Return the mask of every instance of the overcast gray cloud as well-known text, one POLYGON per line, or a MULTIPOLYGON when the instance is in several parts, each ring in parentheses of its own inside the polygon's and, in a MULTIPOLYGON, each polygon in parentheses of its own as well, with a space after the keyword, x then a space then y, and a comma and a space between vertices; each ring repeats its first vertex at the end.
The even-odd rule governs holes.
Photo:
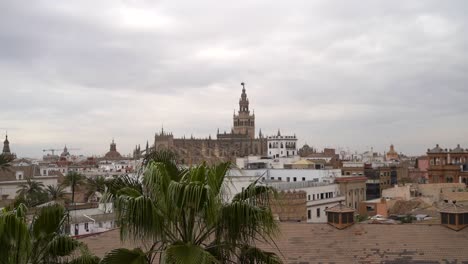
POLYGON ((459 143, 468 148, 466 115, 468 92, 468 22, 466 1, 374 1, 288 1, 280 3, 269 1, 117 1, 113 0, 91 1, 18 1, 0 1, 0 129, 9 128, 12 149, 22 156, 40 156, 42 148, 67 145, 81 148, 80 154, 103 154, 114 137, 121 153, 130 153, 135 144, 145 144, 162 125, 177 136, 214 136, 217 128, 229 130, 240 93, 240 82, 246 81, 248 95, 257 117, 257 127, 270 134, 280 128, 286 133, 296 133, 301 142, 320 147, 344 147, 361 151, 371 146, 382 152, 392 142, 398 150, 411 154, 422 154, 428 148, 438 143, 449 148, 459 143))

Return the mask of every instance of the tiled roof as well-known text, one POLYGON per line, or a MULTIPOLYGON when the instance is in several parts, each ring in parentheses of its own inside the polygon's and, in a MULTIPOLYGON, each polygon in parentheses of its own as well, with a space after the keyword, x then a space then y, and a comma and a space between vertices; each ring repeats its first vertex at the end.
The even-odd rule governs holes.
MULTIPOLYGON (((468 251, 465 244, 468 240, 468 228, 456 232, 440 225, 428 225, 412 224, 396 225, 356 224, 343 230, 339 230, 326 224, 286 223, 281 223, 281 234, 275 241, 280 250, 284 263, 295 264, 330 263, 340 264, 357 263, 408 263, 463 263, 468 260, 468 251)), ((93 253, 101 256, 113 249, 119 247, 135 248, 137 243, 128 242, 121 244, 119 237, 119 230, 114 230, 99 235, 82 239, 93 253)), ((262 245, 265 250, 276 251, 275 247, 262 245)))
POLYGON ((429 153, 439 153, 444 152, 444 149, 440 148, 438 144, 437 144, 435 148, 428 150, 429 153))
POLYGON ((352 208, 345 205, 341 203, 338 204, 325 210, 327 212, 347 213, 351 212, 355 212, 356 211, 352 208))
POLYGON ((461 153, 465 152, 463 148, 461 148, 459 144, 458 144, 456 148, 452 149, 451 152, 456 153, 461 153))
POLYGON ((468 213, 468 207, 462 205, 456 204, 448 204, 440 210, 440 212, 445 213, 468 213))

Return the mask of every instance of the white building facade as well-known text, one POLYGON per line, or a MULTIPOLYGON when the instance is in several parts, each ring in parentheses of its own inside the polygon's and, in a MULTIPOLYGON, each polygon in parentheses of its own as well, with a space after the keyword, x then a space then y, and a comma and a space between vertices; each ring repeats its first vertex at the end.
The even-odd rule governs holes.
POLYGON ((268 156, 274 158, 285 157, 289 157, 297 155, 297 150, 296 146, 297 140, 296 136, 282 136, 279 130, 276 136, 268 136, 267 139, 267 150, 268 156))

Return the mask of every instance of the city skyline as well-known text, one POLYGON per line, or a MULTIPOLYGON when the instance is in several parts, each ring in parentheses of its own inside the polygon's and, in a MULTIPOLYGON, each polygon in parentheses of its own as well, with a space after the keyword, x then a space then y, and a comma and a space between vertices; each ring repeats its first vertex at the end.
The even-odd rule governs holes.
POLYGON ((39 0, 24 6, 16 1, 2 1, 0 21, 0 71, 2 102, 0 106, 0 132, 2 142, 7 129, 12 150, 20 156, 41 157, 43 149, 67 146, 81 149, 77 154, 105 154, 113 137, 121 154, 131 153, 136 144, 152 143, 155 134, 163 127, 177 136, 214 137, 217 129, 230 131, 233 109, 239 110, 237 102, 241 89, 240 83, 245 82, 248 95, 256 116, 256 129, 270 136, 279 129, 286 134, 297 134, 299 147, 306 143, 315 147, 342 147, 362 152, 373 146, 375 151, 382 152, 394 143, 396 151, 411 155, 421 155, 438 143, 445 148, 468 147, 468 125, 461 121, 468 111, 467 98, 467 20, 464 13, 468 6, 464 1, 454 1, 449 4, 435 1, 361 1, 357 4, 330 1, 292 2, 286 5, 261 1, 238 2, 234 5, 209 1, 180 3, 137 1, 122 2, 108 1, 81 1, 77 3, 53 3, 39 0))

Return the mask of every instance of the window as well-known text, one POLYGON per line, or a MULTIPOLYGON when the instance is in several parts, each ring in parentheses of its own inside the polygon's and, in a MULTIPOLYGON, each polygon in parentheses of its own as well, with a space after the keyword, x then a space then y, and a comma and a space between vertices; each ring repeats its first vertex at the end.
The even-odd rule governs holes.
POLYGON ((336 213, 331 214, 333 215, 333 223, 337 223, 338 225, 339 221, 339 215, 340 214, 336 213))
POLYGON ((333 223, 333 217, 334 213, 328 213, 327 217, 327 221, 331 223, 333 223))
POLYGON ((448 214, 449 218, 449 224, 451 225, 455 225, 455 215, 453 214, 448 214))
POLYGON ((23 180, 23 171, 17 171, 16 174, 16 179, 19 180, 23 180))
POLYGON ((324 199, 324 193, 321 193, 320 195, 320 199, 324 199))
POLYGON ((315 200, 315 194, 313 194, 313 200, 315 200))
POLYGON ((293 181, 296 182, 297 180, 297 178, 295 177, 293 177, 293 181))
POLYGON ((457 215, 458 219, 458 225, 463 225, 463 223, 464 225, 463 214, 459 214, 457 215))
POLYGON ((85 222, 84 227, 87 232, 89 231, 89 227, 88 223, 86 223, 85 222))
POLYGON ((305 177, 302 177, 302 181, 305 181, 305 177))
POLYGON ((320 218, 320 208, 317 208, 316 211, 317 218, 320 218))
POLYGON ((281 181, 282 181, 282 177, 278 177, 278 180, 281 181))
POLYGON ((311 195, 308 195, 308 199, 310 202, 311 199, 311 195))
POLYGON ((342 216, 342 224, 347 224, 348 223, 347 214, 348 213, 343 213, 342 216))
POLYGON ((287 177, 287 182, 290 182, 290 177, 287 177))
POLYGON ((272 177, 271 176, 271 180, 274 180, 276 178, 272 177))

